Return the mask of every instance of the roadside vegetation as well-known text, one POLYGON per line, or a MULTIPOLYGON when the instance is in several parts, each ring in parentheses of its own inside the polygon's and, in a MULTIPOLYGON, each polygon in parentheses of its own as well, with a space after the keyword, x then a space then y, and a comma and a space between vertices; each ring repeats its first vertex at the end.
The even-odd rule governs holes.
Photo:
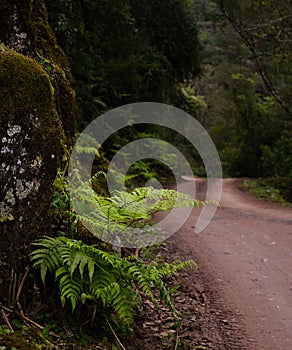
POLYGON ((276 177, 278 178, 256 179, 250 179, 245 181, 244 185, 248 190, 251 194, 255 195, 259 199, 269 201, 280 204, 284 206, 292 206, 292 191, 291 193, 292 185, 292 180, 290 179, 276 177))

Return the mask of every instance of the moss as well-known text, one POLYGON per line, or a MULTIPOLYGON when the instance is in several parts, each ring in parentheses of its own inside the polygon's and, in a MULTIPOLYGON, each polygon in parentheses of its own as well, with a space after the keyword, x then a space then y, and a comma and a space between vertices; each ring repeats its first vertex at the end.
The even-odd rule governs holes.
MULTIPOLYGON (((67 142, 71 145, 74 140, 75 132, 75 102, 74 93, 72 87, 72 80, 71 73, 67 58, 61 47, 57 43, 56 38, 50 26, 49 25, 46 7, 44 1, 36 1, 26 0, 29 5, 29 11, 24 11, 23 16, 26 26, 31 32, 36 53, 42 62, 44 62, 43 68, 49 70, 52 83, 56 90, 55 99, 57 109, 62 121, 64 130, 68 140, 67 142)), ((18 2, 23 3, 23 0, 19 0, 18 2)))
MULTIPOLYGON (((38 343, 42 343, 40 334, 34 329, 33 328, 29 328, 25 330, 18 330, 12 333, 6 334, 3 335, 1 341, 1 345, 6 347, 8 349, 12 349, 13 347, 20 350, 31 350, 38 349, 40 348, 38 343)), ((46 346, 42 346, 43 350, 45 348, 49 348, 49 346, 45 347, 46 346)))
POLYGON ((0 67, 1 65, 0 80, 1 88, 0 95, 1 101, 5 101, 5 103, 1 105, 1 114, 8 113, 12 115, 20 111, 32 111, 32 105, 34 109, 41 110, 47 118, 52 112, 54 105, 52 98, 53 89, 47 74, 43 70, 35 61, 11 50, 7 50, 0 53, 0 67))
POLYGON ((1 220, 0 225, 0 243, 1 247, 0 256, 0 263, 4 265, 0 282, 0 293, 7 294, 10 273, 8 269, 12 268, 20 273, 23 268, 29 263, 30 242, 37 237, 49 232, 49 215, 48 211, 52 196, 52 184, 56 175, 56 170, 61 164, 64 151, 65 138, 60 119, 55 109, 54 90, 48 75, 36 61, 12 50, 0 51, 0 100, 4 102, 0 106, 0 150, 1 154, 0 173, 0 217, 13 217, 13 220, 1 220))
POLYGON ((72 87, 72 81, 70 69, 67 58, 63 51, 58 45, 54 34, 48 23, 48 18, 44 0, 2 0, 0 6, 0 41, 12 49, 37 60, 48 73, 53 86, 55 90, 54 98, 58 113, 62 121, 65 134, 67 138, 67 142, 70 146, 74 142, 75 128, 75 99, 72 87))
MULTIPOLYGON (((56 39, 49 25, 44 0, 1 0, 0 5, 0 142, 0 167, 0 264, 1 268, 0 285, 0 299, 5 302, 12 298, 8 293, 11 274, 12 267, 16 274, 15 287, 21 277, 24 269, 29 263, 29 255, 32 241, 37 237, 50 232, 49 206, 52 198, 52 186, 58 167, 64 167, 63 156, 67 154, 66 145, 73 145, 75 130, 75 106, 74 95, 71 85, 71 75, 66 56, 57 44, 56 39)), ((29 291, 29 286, 33 286, 30 275, 26 282, 23 304, 29 303, 29 295, 33 296, 33 291, 29 291)))
MULTIPOLYGON (((21 156, 25 158, 27 154, 35 154, 37 149, 40 154, 47 155, 48 159, 41 159, 40 156, 36 156, 31 161, 31 168, 36 167, 42 163, 49 160, 48 164, 56 162, 56 166, 60 165, 60 159, 65 150, 61 148, 65 143, 65 138, 60 120, 55 108, 54 97, 54 91, 48 75, 40 66, 36 61, 17 53, 12 50, 0 51, 0 100, 5 102, 0 105, 0 127, 2 135, 2 160, 5 160, 5 154, 13 152, 15 154, 26 152, 21 156), (16 145, 12 142, 21 132, 23 140, 23 145, 16 145), (25 141, 27 148, 18 149, 19 146, 25 146, 25 141), (52 152, 54 153, 54 161, 51 160, 52 152), (37 132, 41 133, 39 141, 37 132), (34 128, 40 131, 33 131, 34 128)), ((24 165, 20 158, 17 161, 20 170, 24 165)), ((54 164, 50 170, 55 174, 54 164)), ((14 169, 15 174, 18 169, 14 169)))

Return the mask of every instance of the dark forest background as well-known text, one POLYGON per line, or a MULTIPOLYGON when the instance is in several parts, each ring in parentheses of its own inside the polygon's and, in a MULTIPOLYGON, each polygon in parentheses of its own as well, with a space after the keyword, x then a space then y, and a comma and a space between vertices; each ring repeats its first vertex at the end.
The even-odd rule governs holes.
MULTIPOLYGON (((47 2, 50 21, 60 44, 69 58, 73 75, 78 107, 77 129, 81 131, 92 120, 109 109, 132 102, 151 101, 171 104, 181 108, 195 117, 207 128, 217 147, 222 161, 225 176, 269 177, 273 176, 292 177, 292 165, 291 88, 291 56, 289 2, 285 0, 277 1, 211 1, 201 0, 135 1, 125 0, 111 1, 51 0, 47 2)), ((199 158, 194 169, 201 174, 199 158)))

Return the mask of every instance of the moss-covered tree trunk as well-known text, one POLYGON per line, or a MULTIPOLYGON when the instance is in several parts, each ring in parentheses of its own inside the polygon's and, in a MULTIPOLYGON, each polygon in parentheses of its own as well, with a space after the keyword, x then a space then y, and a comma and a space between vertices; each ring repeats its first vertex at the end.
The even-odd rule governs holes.
MULTIPOLYGON (((49 208, 52 197, 53 184, 58 166, 63 166, 74 139, 75 112, 74 95, 71 86, 71 76, 66 56, 57 44, 53 33, 49 26, 44 1, 40 0, 2 0, 0 4, 0 115, 0 273, 0 303, 11 306, 18 300, 17 291, 29 262, 28 254, 31 250, 31 243, 35 238, 49 233, 50 227, 49 208)), ((28 282, 22 292, 23 299, 28 294, 23 291, 30 286, 28 282)))

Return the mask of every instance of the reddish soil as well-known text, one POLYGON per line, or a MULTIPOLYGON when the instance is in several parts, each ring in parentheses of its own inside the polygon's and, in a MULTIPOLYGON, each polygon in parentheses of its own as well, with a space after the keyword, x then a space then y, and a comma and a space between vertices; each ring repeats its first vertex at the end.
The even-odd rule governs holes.
MULTIPOLYGON (((225 179, 223 183, 223 190, 219 209, 210 224, 203 232, 198 234, 194 233, 194 227, 201 209, 195 209, 186 223, 171 240, 172 244, 177 246, 177 253, 182 257, 191 251, 194 258, 199 264, 206 294, 212 307, 234 317, 233 323, 243 322, 240 326, 241 331, 234 331, 240 338, 244 337, 244 342, 240 343, 235 339, 228 340, 228 334, 232 334, 231 319, 221 320, 227 326, 227 330, 222 333, 226 346, 217 348, 260 350, 287 350, 292 349, 292 209, 257 200, 244 190, 242 185, 243 179, 225 179)), ((206 187, 206 181, 196 178, 197 197, 203 200, 206 187)), ((184 182, 184 187, 186 194, 191 182, 184 182)))

